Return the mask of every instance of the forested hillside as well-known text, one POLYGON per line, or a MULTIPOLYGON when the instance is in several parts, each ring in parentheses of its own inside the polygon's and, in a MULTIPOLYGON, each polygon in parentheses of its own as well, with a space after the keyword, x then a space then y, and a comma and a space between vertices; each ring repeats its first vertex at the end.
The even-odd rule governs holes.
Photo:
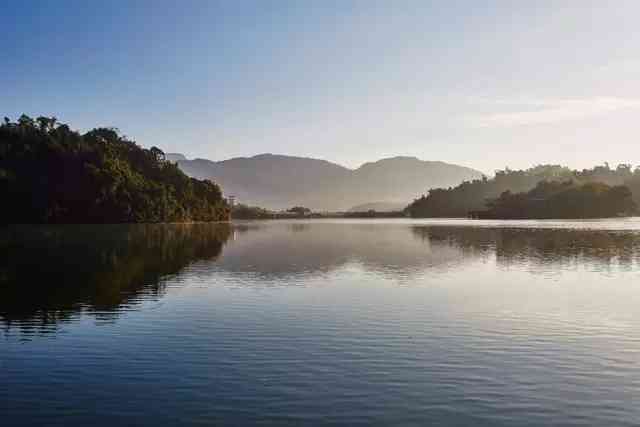
POLYGON ((508 169, 497 171, 495 177, 491 179, 485 177, 470 181, 466 181, 455 187, 432 189, 426 194, 417 199, 406 208, 407 213, 413 217, 466 217, 470 211, 484 210, 491 201, 497 198, 506 191, 513 193, 523 193, 531 190, 543 181, 552 182, 563 182, 570 181, 577 185, 589 183, 601 183, 610 186, 617 186, 624 185, 631 191, 634 202, 640 205, 640 168, 633 169, 631 165, 622 164, 615 168, 605 165, 579 171, 556 165, 543 165, 524 170, 512 170, 508 169))
POLYGON ((606 184, 592 182, 580 185, 576 184, 572 181, 542 181, 530 192, 514 193, 506 191, 497 198, 487 203, 488 210, 472 212, 470 216, 482 219, 550 219, 601 218, 633 215, 636 211, 637 207, 632 198, 631 191, 625 186, 610 186, 606 184))
POLYGON ((100 128, 81 134, 65 124, 59 124, 55 118, 39 117, 35 120, 23 114, 15 123, 6 118, 0 128, 0 196, 4 202, 0 213, 0 221, 4 223, 110 223, 208 221, 228 220, 229 209, 218 186, 214 182, 187 177, 174 163, 165 160, 164 154, 159 148, 144 149, 111 128, 100 128))

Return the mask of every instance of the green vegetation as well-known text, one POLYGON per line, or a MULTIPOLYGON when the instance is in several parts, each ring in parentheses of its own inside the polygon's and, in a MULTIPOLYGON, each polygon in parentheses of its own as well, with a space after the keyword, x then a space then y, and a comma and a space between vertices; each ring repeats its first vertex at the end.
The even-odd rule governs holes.
POLYGON ((310 216, 312 213, 311 209, 301 206, 294 206, 286 211, 286 212, 296 216, 301 217, 310 216))
POLYGON ((218 185, 206 180, 202 181, 187 177, 174 163, 166 161, 163 153, 159 148, 143 149, 111 128, 98 128, 81 135, 64 124, 58 124, 55 118, 39 117, 35 120, 23 114, 15 124, 6 118, 0 129, 0 196, 4 202, 0 217, 1 223, 112 223, 217 221, 229 219, 229 209, 218 185))
POLYGON ((273 211, 263 208, 254 206, 250 206, 242 204, 238 204, 232 207, 231 215, 233 219, 247 220, 262 219, 294 219, 316 217, 320 217, 320 215, 314 213, 308 208, 300 206, 296 206, 286 210, 287 211, 273 211))
MULTIPOLYGON (((540 183, 544 181, 551 182, 564 182, 571 181, 577 186, 589 183, 599 183, 614 187, 624 185, 630 190, 635 203, 640 204, 640 167, 633 170, 630 165, 623 164, 614 169, 606 165, 579 171, 556 165, 543 165, 525 170, 509 170, 498 171, 493 179, 484 178, 471 181, 466 181, 455 187, 446 189, 442 188, 430 190, 428 194, 415 200, 405 210, 411 217, 466 217, 471 211, 482 211, 487 207, 487 203, 499 197, 506 191, 513 193, 521 193, 530 191, 540 183)), ((583 217, 586 213, 577 217, 583 217)))
POLYGON ((231 217, 234 219, 244 220, 259 219, 273 219, 275 215, 274 213, 265 209, 260 207, 250 206, 242 204, 236 204, 231 211, 231 217))
POLYGON ((561 182, 542 181, 532 191, 513 194, 509 191, 503 192, 498 198, 487 203, 488 210, 471 212, 472 217, 488 219, 521 219, 532 218, 539 219, 562 218, 600 218, 631 214, 636 211, 636 205, 633 200, 630 190, 624 186, 610 186, 600 183, 590 183, 578 185, 571 181, 561 182))
POLYGON ((295 206, 283 211, 271 211, 263 208, 241 204, 237 204, 232 209, 231 215, 233 219, 245 220, 268 219, 294 219, 317 218, 397 218, 406 217, 405 211, 377 211, 372 209, 365 211, 333 212, 314 212, 308 208, 300 206, 295 206))

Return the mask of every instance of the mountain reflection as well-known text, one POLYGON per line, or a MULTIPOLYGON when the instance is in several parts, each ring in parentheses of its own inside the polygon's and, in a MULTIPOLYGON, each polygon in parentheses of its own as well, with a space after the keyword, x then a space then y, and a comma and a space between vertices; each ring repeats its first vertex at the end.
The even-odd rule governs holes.
POLYGON ((230 226, 223 224, 177 224, 173 225, 54 226, 17 226, 0 230, 0 318, 7 328, 16 325, 21 329, 47 331, 61 321, 71 319, 83 310, 98 313, 104 316, 114 316, 126 307, 139 303, 141 298, 157 298, 164 293, 163 276, 177 273, 194 260, 217 258, 231 233, 230 226))

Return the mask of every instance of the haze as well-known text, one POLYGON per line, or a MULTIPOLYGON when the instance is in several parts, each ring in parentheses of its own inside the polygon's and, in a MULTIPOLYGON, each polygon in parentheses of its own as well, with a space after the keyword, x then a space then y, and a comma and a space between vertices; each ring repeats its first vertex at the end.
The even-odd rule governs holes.
POLYGON ((379 158, 402 155, 449 162, 489 171, 507 166, 521 169, 539 163, 560 163, 577 169, 604 162, 640 164, 638 144, 640 104, 640 36, 637 30, 638 2, 427 2, 423 1, 385 2, 157 2, 12 2, 4 3, 0 21, 4 38, 0 63, 3 112, 9 116, 50 114, 87 128, 98 125, 115 126, 141 144, 214 160, 267 152, 326 159, 350 167, 379 158))

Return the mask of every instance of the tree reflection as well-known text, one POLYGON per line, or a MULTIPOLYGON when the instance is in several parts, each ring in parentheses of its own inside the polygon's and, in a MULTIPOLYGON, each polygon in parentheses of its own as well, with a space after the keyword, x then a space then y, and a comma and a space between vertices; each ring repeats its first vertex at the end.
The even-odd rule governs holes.
POLYGON ((46 331, 60 322, 72 318, 82 311, 100 312, 102 316, 116 315, 127 306, 138 304, 142 298, 156 298, 164 294, 165 286, 162 277, 176 273, 195 260, 218 258, 231 232, 230 226, 225 224, 194 224, 85 226, 22 226, 6 228, 0 234, 0 319, 8 328, 15 324, 24 330, 32 329, 46 331))
POLYGON ((640 260, 640 234, 629 231, 582 230, 572 229, 533 229, 465 227, 424 227, 418 226, 412 228, 414 235, 422 240, 427 240, 431 243, 445 244, 459 248, 467 257, 472 253, 494 255, 498 264, 506 265, 525 262, 533 264, 546 265, 586 262, 603 266, 615 264, 625 267, 631 267, 640 260))

